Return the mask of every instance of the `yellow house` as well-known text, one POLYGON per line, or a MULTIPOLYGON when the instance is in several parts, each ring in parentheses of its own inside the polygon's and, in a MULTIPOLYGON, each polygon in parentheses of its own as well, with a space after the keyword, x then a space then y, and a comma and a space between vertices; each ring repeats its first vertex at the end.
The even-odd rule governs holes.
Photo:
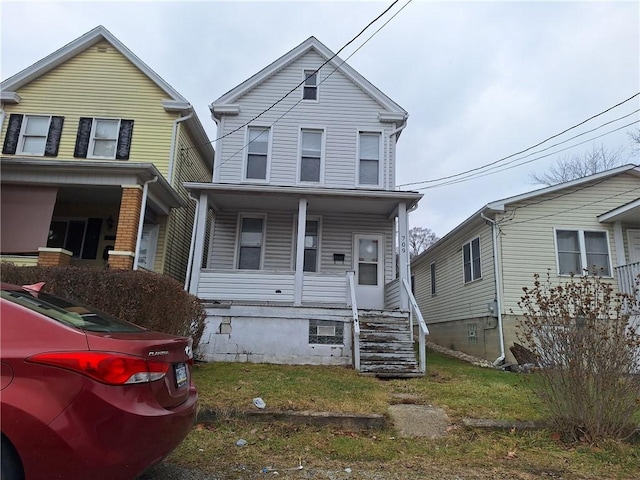
POLYGON ((143 268, 167 274, 183 282, 187 270, 195 207, 182 184, 187 181, 211 182, 215 152, 192 105, 101 25, 87 33, 0 84, 0 116, 2 153, 0 251, 3 259, 25 264, 58 265, 68 264, 129 269, 143 268))

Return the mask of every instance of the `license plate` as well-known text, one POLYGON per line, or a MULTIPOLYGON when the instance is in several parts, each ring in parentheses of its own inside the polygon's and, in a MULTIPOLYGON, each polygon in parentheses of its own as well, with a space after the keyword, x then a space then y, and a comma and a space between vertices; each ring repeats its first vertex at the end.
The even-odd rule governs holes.
POLYGON ((187 384, 188 379, 187 374, 187 368, 184 363, 181 363, 174 365, 176 382, 176 387, 180 388, 187 384))

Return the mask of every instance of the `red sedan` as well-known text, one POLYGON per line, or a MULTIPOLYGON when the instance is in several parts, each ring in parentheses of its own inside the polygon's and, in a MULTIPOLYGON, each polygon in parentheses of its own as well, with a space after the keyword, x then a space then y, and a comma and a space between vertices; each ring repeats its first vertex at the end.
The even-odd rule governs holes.
POLYGON ((197 394, 191 379, 192 339, 150 331, 79 304, 40 292, 39 285, 20 287, 2 284, 0 304, 1 332, 1 470, 3 480, 74 479, 132 479, 169 454, 186 436, 193 424, 196 412, 197 394))

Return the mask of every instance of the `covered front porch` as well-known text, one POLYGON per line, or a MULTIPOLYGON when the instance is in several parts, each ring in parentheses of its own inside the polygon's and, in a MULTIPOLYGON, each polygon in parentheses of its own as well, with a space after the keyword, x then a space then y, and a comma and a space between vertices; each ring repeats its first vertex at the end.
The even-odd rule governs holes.
POLYGON ((142 267, 153 271, 158 233, 164 227, 171 208, 183 206, 183 202, 162 177, 152 164, 127 163, 108 161, 67 161, 21 158, 2 158, 2 260, 22 265, 58 266, 69 265, 129 269, 142 267))
POLYGON ((635 294, 640 302, 640 294, 638 290, 640 279, 640 198, 635 200, 603 214, 598 217, 599 222, 612 225, 615 251, 615 265, 614 269, 619 291, 622 293, 635 294))
POLYGON ((186 287, 207 304, 208 325, 200 351, 206 359, 251 361, 278 360, 284 363, 319 363, 352 364, 360 370, 359 319, 374 310, 381 316, 403 311, 408 336, 413 331, 409 323, 420 315, 411 294, 408 244, 408 213, 422 196, 414 192, 372 191, 219 184, 185 184, 198 202, 195 223, 191 265, 186 287))

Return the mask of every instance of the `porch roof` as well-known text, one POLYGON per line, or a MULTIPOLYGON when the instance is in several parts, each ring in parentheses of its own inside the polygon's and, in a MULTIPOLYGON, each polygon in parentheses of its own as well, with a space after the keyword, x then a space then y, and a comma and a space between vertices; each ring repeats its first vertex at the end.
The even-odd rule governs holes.
MULTIPOLYGON (((73 187, 79 190, 88 187, 121 187, 125 185, 143 185, 157 177, 156 181, 149 183, 149 201, 157 211, 168 214, 171 208, 186 206, 185 202, 169 184, 153 164, 115 161, 57 160, 47 160, 40 158, 26 158, 2 157, 0 163, 2 174, 2 183, 14 184, 63 187, 73 187)), ((97 193, 94 188, 93 195, 97 193)), ((77 201, 83 201, 80 197, 77 201)))
POLYGON ((635 200, 600 215, 598 217, 599 222, 603 223, 618 222, 617 221, 637 224, 640 223, 640 198, 635 200))
POLYGON ((250 211, 264 210, 287 211, 297 211, 300 198, 306 198, 308 202, 308 213, 324 213, 329 212, 340 213, 380 214, 390 217, 395 216, 399 202, 405 202, 408 211, 416 207, 423 194, 410 191, 391 191, 352 189, 317 188, 290 186, 252 185, 201 183, 188 182, 183 185, 198 198, 202 192, 207 194, 209 204, 215 211, 220 212, 241 210, 250 211))

